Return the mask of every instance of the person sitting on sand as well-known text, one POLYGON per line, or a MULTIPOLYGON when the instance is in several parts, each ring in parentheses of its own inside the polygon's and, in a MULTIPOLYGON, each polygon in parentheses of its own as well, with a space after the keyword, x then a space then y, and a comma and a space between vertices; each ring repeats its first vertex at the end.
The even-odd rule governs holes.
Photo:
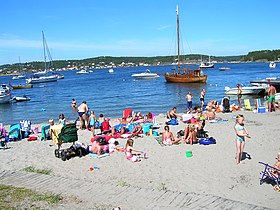
POLYGON ((58 124, 66 125, 66 123, 71 123, 71 122, 67 120, 64 116, 65 115, 61 113, 59 116, 58 124))
POLYGON ((140 157, 137 155, 132 153, 132 151, 137 152, 143 153, 142 151, 138 150, 133 147, 134 141, 133 139, 128 139, 125 147, 125 152, 127 160, 131 160, 132 162, 136 162, 140 161, 140 157))
POLYGON ((125 129, 127 124, 126 118, 120 118, 122 119, 117 121, 120 123, 112 127, 112 135, 113 135, 117 132, 119 132, 121 134, 125 133, 125 129))
POLYGON ((178 138, 175 139, 172 132, 170 132, 170 129, 168 125, 167 124, 164 128, 165 131, 164 132, 162 135, 162 143, 168 145, 176 144, 180 142, 181 140, 178 138))
POLYGON ((212 108, 208 107, 206 109, 205 116, 206 120, 214 120, 216 117, 216 115, 212 108))
POLYGON ((187 144, 193 145, 191 144, 196 143, 198 142, 198 141, 196 136, 197 132, 196 128, 194 124, 189 124, 191 125, 187 125, 185 128, 184 132, 184 136, 183 141, 187 144))
POLYGON ((211 107, 210 108, 215 110, 219 108, 219 103, 215 100, 210 100, 212 101, 208 102, 207 107, 211 107))
POLYGON ((278 153, 277 156, 276 160, 277 158, 277 162, 272 166, 275 168, 279 170, 279 171, 276 170, 272 171, 272 174, 276 177, 278 178, 280 175, 280 153, 278 153))
POLYGON ((175 107, 173 107, 171 111, 167 112, 167 118, 170 119, 177 119, 177 117, 182 117, 182 115, 177 113, 177 108, 175 107))

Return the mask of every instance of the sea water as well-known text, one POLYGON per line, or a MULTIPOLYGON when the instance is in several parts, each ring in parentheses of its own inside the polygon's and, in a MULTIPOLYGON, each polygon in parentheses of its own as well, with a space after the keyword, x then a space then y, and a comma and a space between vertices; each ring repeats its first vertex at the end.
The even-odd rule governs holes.
MULTIPOLYGON (((186 95, 189 90, 193 96, 193 104, 199 104, 200 93, 202 88, 206 89, 205 101, 214 100, 220 101, 224 96, 225 90, 225 86, 234 87, 239 83, 245 85, 249 85, 250 80, 280 76, 279 68, 270 69, 268 63, 241 63, 237 64, 216 64, 214 69, 204 69, 204 73, 208 75, 207 83, 203 84, 194 84, 166 83, 163 74, 171 71, 172 66, 159 66, 139 67, 115 68, 113 73, 109 73, 107 69, 95 69, 91 74, 79 75, 74 71, 68 71, 62 72, 66 78, 55 82, 34 84, 32 89, 12 90, 12 96, 21 96, 26 95, 30 97, 31 101, 0 105, 0 123, 9 124, 17 123, 21 120, 29 120, 33 123, 47 123, 49 118, 53 118, 57 123, 59 114, 63 113, 66 119, 73 121, 77 118, 77 113, 71 109, 71 101, 74 97, 79 105, 84 99, 89 106, 90 110, 94 110, 97 117, 102 113, 106 117, 114 118, 121 117, 125 108, 132 108, 135 112, 139 111, 143 113, 150 112, 157 114, 164 113, 176 105, 178 112, 184 112, 186 108, 186 95), (140 73, 148 69, 159 74, 160 78, 149 80, 135 80, 130 75, 134 73, 140 73), (232 68, 229 70, 219 72, 219 68, 224 66, 232 68)), ((2 76, 0 79, 0 84, 8 84, 10 80, 13 84, 24 84, 26 80, 12 80, 12 76, 2 76)), ((237 103, 237 97, 231 97, 231 103, 237 103)), ((188 66, 194 68, 198 66, 188 66)))

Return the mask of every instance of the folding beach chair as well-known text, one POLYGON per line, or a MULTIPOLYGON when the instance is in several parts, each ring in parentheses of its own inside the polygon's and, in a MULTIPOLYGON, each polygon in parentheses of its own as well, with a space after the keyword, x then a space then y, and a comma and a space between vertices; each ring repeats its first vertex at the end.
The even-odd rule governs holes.
POLYGON ((9 137, 10 140, 22 140, 21 130, 21 126, 18 122, 18 124, 14 124, 10 126, 9 137))
POLYGON ((42 131, 41 140, 49 140, 50 138, 50 125, 42 125, 42 129, 41 127, 42 131))
POLYGON ((129 108, 128 108, 124 110, 123 113, 123 118, 127 119, 128 117, 132 117, 133 113, 133 110, 129 108))
POLYGON ((244 101, 245 109, 251 111, 252 110, 251 106, 250 101, 249 99, 244 99, 244 101))
POLYGON ((258 162, 266 167, 264 169, 260 174, 262 175, 260 179, 260 185, 270 180, 274 181, 276 185, 280 187, 280 170, 268 164, 262 162, 258 162), (275 175, 276 174, 278 175, 275 175))

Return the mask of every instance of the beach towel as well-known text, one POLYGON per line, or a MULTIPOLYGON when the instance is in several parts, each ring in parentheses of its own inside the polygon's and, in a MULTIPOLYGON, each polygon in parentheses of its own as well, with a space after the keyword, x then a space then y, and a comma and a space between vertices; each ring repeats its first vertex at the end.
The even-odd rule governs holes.
POLYGON ((167 122, 165 123, 168 125, 178 125, 179 124, 177 120, 176 119, 172 119, 167 122))
POLYGON ((152 129, 153 129, 153 124, 151 123, 143 123, 142 125, 143 133, 145 134, 151 131, 149 130, 152 129))
POLYGON ((216 119, 212 120, 209 120, 210 123, 217 123, 222 122, 226 122, 229 120, 225 119, 216 119))
POLYGON ((50 134, 49 129, 50 131, 50 125, 42 125, 42 129, 41 127, 42 131, 41 140, 49 140, 50 138, 50 134))
POLYGON ((98 159, 111 155, 109 153, 105 153, 101 155, 97 156, 99 155, 93 153, 89 153, 89 155, 93 158, 100 158, 98 159))

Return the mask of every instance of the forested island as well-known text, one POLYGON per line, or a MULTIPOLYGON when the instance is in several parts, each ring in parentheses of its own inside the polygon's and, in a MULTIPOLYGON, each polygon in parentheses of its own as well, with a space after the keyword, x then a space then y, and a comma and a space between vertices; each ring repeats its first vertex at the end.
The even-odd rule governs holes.
MULTIPOLYGON (((94 68, 110 68, 123 67, 138 66, 161 65, 168 65, 177 62, 177 56, 165 56, 143 57, 120 57, 102 56, 77 60, 56 60, 52 62, 52 66, 50 68, 54 70, 68 70, 94 68)), ((280 58, 280 50, 262 50, 260 51, 254 51, 250 52, 246 55, 230 56, 211 56, 211 61, 216 63, 239 62, 259 62, 278 61, 280 58)), ((0 65, 0 74, 10 74, 17 73, 20 67, 26 72, 38 71, 43 69, 44 65, 42 61, 35 61, 18 64, 20 63, 0 65)), ((201 62, 201 59, 208 60, 209 55, 193 54, 181 55, 182 63, 193 64, 197 64, 201 62)))

